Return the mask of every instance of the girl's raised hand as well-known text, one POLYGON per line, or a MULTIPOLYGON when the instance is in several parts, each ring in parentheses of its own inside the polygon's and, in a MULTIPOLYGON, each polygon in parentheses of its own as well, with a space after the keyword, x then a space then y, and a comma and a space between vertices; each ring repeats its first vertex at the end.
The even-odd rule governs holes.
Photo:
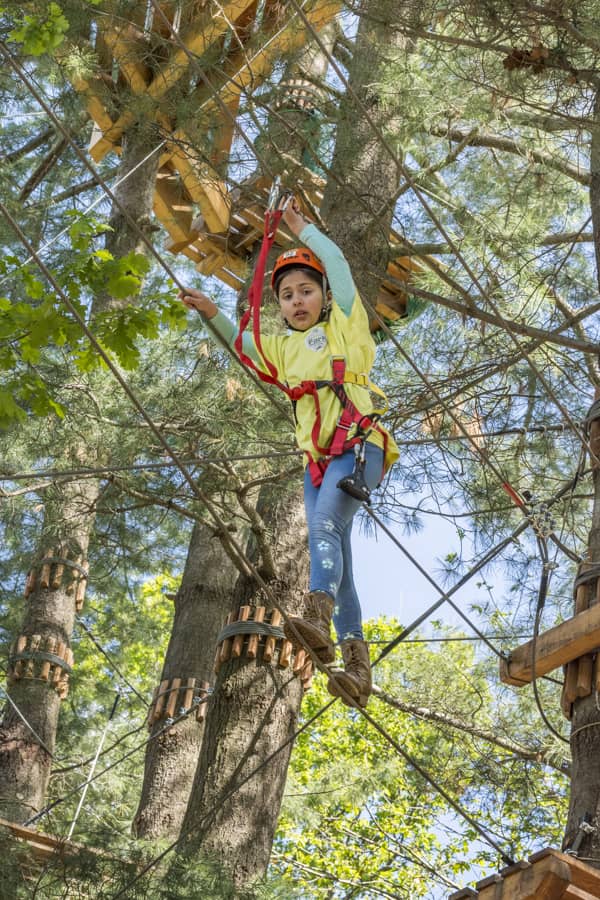
POLYGON ((301 213, 297 202, 294 198, 285 208, 282 216, 283 220, 293 233, 294 235, 298 237, 305 226, 309 223, 301 213))
POLYGON ((195 289, 190 288, 186 288, 178 292, 178 297, 189 309, 195 309, 209 319, 213 318, 217 314, 218 309, 215 303, 205 294, 195 289))

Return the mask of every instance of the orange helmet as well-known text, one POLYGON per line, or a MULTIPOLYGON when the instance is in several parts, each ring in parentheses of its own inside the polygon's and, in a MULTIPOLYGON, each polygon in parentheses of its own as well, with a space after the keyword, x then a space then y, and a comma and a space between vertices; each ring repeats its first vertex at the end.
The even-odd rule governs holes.
POLYGON ((288 250, 281 254, 277 259, 273 267, 271 282, 271 286, 274 290, 276 281, 285 270, 291 267, 312 269, 319 273, 326 279, 325 269, 319 258, 308 248, 302 247, 288 250))

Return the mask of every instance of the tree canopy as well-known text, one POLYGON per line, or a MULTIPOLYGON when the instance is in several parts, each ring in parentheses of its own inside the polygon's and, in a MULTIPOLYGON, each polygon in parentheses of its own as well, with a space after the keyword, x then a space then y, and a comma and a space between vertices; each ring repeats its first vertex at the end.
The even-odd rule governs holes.
MULTIPOLYGON (((224 36, 204 50, 195 44, 184 75, 159 98, 137 93, 122 72, 108 78, 106 45, 96 38, 106 24, 144 36, 145 56, 135 64, 160 73, 180 47, 172 33, 148 25, 155 6, 113 1, 4 3, 0 6, 2 129, 0 179, 0 486, 2 655, 7 672, 23 617, 25 577, 65 532, 65 508, 82 517, 86 499, 73 506, 71 486, 94 483, 94 497, 86 508, 90 578, 70 643, 76 660, 58 722, 44 809, 34 826, 65 838, 103 731, 109 729, 72 838, 102 852, 98 876, 49 865, 33 873, 16 857, 15 891, 37 882, 41 896, 60 896, 65 883, 92 896, 199 897, 239 896, 214 861, 184 858, 165 876, 177 842, 136 841, 128 831, 137 807, 147 740, 168 741, 170 724, 149 735, 145 716, 160 675, 193 526, 200 525, 230 549, 253 536, 262 573, 286 564, 272 559, 264 506, 293 495, 302 465, 293 445, 293 417, 274 392, 260 390, 231 354, 177 301, 175 280, 207 289, 232 317, 244 302, 231 285, 194 269, 200 260, 173 253, 159 218, 127 223, 104 188, 130 176, 112 151, 88 168, 82 160, 93 132, 86 84, 95 79, 113 122, 128 116, 121 156, 135 143, 139 164, 163 153, 176 123, 185 123, 184 154, 226 186, 233 210, 259 209, 275 171, 343 247, 379 332, 375 378, 389 397, 388 424, 403 452, 371 510, 400 540, 441 517, 456 529, 456 545, 436 548, 423 564, 444 592, 475 568, 474 580, 502 585, 486 602, 464 608, 464 632, 446 626, 442 607, 378 663, 369 713, 383 729, 328 699, 320 674, 304 700, 267 879, 246 888, 249 896, 329 898, 439 897, 543 846, 561 845, 569 797, 568 725, 561 714, 560 678, 517 690, 499 684, 497 653, 572 615, 572 581, 597 516, 590 473, 588 412, 598 389, 600 173, 598 2, 368 2, 343 4, 329 44, 309 22, 304 47, 283 48, 238 91, 237 106, 205 99, 230 77, 236 31, 219 4, 190 4, 189 16, 220 6, 224 36), (293 129, 282 115, 294 71, 316 102, 293 129), (408 322, 374 313, 382 281, 419 314, 408 322), (76 318, 84 321, 140 405, 134 408, 76 318), (316 46, 325 62, 312 70, 303 53, 316 46), (394 260, 414 262, 408 284, 394 260), (224 154, 222 132, 230 126, 233 135, 224 154), (299 143, 288 153, 284 136, 299 143)), ((258 57, 290 19, 299 26, 304 8, 292 0, 258 17, 239 53, 258 57)), ((383 648, 412 623, 377 618, 368 624, 373 648, 383 648)), ((228 237, 203 223, 198 230, 228 253, 228 237)), ((248 280, 261 233, 245 246, 244 277, 248 280)), ((409 563, 398 551, 398 584, 409 563)), ((193 40, 184 20, 177 41, 193 40)), ((365 513, 365 529, 380 529, 365 513)))

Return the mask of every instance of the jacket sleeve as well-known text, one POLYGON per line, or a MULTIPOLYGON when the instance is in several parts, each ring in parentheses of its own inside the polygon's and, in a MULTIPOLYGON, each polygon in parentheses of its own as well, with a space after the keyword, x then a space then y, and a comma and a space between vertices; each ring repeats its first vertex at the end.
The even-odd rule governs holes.
MULTIPOLYGON (((209 320, 211 326, 215 331, 224 343, 232 349, 234 349, 234 345, 238 332, 236 325, 223 313, 219 310, 213 318, 209 320)), ((245 332, 242 337, 242 347, 245 354, 253 360, 257 365, 261 365, 261 363, 252 334, 245 332)))
POLYGON ((357 292, 350 268, 340 248, 329 238, 322 234, 315 225, 311 223, 302 230, 299 237, 319 258, 323 262, 334 300, 346 315, 350 315, 357 292))

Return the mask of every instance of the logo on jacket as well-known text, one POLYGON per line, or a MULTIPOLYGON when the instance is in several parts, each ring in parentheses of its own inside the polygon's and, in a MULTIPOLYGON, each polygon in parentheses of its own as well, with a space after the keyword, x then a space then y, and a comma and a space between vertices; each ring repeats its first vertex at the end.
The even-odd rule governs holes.
POLYGON ((324 349, 327 345, 327 338, 322 327, 318 327, 311 330, 305 339, 305 344, 308 349, 316 352, 324 349))

